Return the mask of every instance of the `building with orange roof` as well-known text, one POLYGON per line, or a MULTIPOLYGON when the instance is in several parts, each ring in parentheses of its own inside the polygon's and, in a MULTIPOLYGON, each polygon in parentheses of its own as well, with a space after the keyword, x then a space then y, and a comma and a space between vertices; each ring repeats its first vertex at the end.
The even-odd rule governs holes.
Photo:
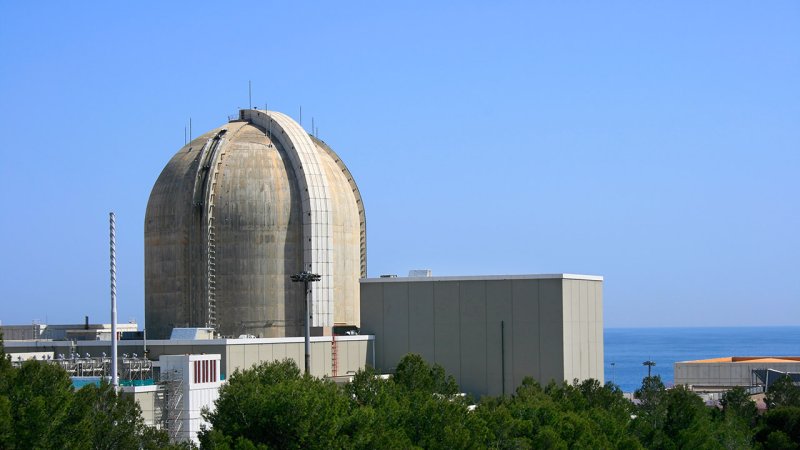
POLYGON ((795 374, 800 373, 800 356, 730 356, 690 361, 676 362, 674 366, 674 385, 686 385, 695 391, 709 392, 722 391, 738 386, 746 387, 753 386, 762 386, 769 381, 764 374, 795 374))

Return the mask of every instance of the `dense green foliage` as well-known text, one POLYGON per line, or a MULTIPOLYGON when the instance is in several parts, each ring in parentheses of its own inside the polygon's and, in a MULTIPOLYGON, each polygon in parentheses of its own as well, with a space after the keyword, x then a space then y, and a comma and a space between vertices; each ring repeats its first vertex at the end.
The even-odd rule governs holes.
MULTIPOLYGON (((221 389, 214 413, 203 412, 211 426, 199 433, 202 448, 211 449, 513 449, 634 449, 645 448, 668 449, 800 449, 800 389, 787 378, 775 381, 765 399, 769 410, 761 416, 747 393, 739 387, 724 394, 718 408, 710 407, 684 386, 666 389, 659 376, 646 377, 630 402, 614 384, 601 385, 596 380, 542 385, 526 377, 513 395, 483 398, 473 406, 473 400, 460 394, 455 379, 437 365, 430 366, 419 355, 408 355, 400 361, 393 377, 383 378, 370 367, 355 374, 353 382, 344 386, 304 375, 291 360, 267 363, 234 373, 221 389)), ((5 357, 0 336, 0 448, 153 449, 170 447, 165 434, 144 425, 138 405, 117 395, 108 384, 90 385, 75 392, 66 373, 58 366, 32 360, 15 369, 5 357)))
POLYGON ((772 384, 765 398, 768 411, 762 416, 756 432, 756 442, 763 444, 764 448, 775 449, 800 449, 800 387, 794 385, 789 377, 784 377, 772 384))
POLYGON ((81 449, 152 449, 168 447, 167 435, 145 426, 138 405, 130 399, 120 397, 107 382, 99 386, 88 385, 75 392, 66 372, 59 366, 39 361, 27 361, 19 368, 12 367, 5 354, 0 335, 0 449, 26 449, 33 448, 54 449, 58 448, 81 449))
POLYGON ((614 384, 601 385, 595 380, 541 386, 530 378, 524 380, 513 396, 482 398, 471 411, 471 399, 458 394, 458 385, 440 366, 427 364, 419 355, 408 355, 399 362, 393 378, 381 378, 370 368, 358 372, 350 384, 340 388, 331 382, 302 375, 294 363, 288 360, 262 364, 233 375, 221 390, 215 413, 205 413, 211 427, 201 433, 201 447, 212 449, 259 449, 274 448, 301 449, 407 449, 411 448, 454 449, 486 448, 499 449, 552 449, 642 448, 681 449, 800 448, 800 405, 794 403, 800 395, 796 386, 782 381, 768 398, 772 408, 760 418, 753 402, 743 389, 735 389, 722 396, 722 409, 707 407, 699 397, 684 387, 666 389, 659 376, 647 377, 635 394, 636 402, 630 402, 614 384))

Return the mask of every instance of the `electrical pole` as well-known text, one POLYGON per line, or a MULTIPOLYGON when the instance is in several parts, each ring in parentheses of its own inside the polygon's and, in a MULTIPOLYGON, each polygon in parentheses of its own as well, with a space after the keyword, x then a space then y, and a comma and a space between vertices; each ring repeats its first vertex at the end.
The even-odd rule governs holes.
POLYGON ((651 360, 646 360, 648 361, 643 362, 643 365, 648 367, 648 378, 652 377, 651 376, 651 368, 657 364, 655 362, 651 360))
POLYGON ((290 277, 293 282, 303 282, 305 293, 305 346, 305 365, 304 372, 306 375, 310 375, 310 334, 311 312, 311 295, 310 297, 311 291, 309 287, 311 282, 319 281, 322 277, 320 275, 304 271, 290 277))

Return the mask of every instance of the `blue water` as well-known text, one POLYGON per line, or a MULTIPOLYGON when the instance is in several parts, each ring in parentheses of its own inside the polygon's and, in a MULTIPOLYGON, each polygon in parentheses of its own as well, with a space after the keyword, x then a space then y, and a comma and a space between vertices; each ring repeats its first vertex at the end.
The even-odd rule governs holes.
POLYGON ((666 385, 672 384, 674 377, 673 362, 731 356, 800 356, 800 325, 791 327, 726 327, 692 328, 609 328, 604 331, 605 379, 616 383, 626 392, 632 392, 641 385, 642 378, 647 377, 647 367, 641 364, 648 359, 657 363, 652 372, 661 376, 666 385))
MULTIPOLYGON (((73 388, 77 390, 87 385, 92 384, 99 387, 101 383, 101 377, 88 377, 71 377, 73 388)), ((143 380, 119 380, 120 386, 150 386, 155 384, 153 379, 147 379, 143 380)))
POLYGON ((73 377, 71 378, 74 389, 78 390, 79 389, 87 385, 92 384, 100 387, 101 377, 73 377))

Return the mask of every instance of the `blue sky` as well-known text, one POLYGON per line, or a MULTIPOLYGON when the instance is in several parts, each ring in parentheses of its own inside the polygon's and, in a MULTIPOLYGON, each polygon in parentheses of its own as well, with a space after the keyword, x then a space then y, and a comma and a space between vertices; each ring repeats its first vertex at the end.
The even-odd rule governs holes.
POLYGON ((304 126, 314 117, 320 136, 344 158, 359 184, 367 208, 369 275, 429 268, 437 275, 583 273, 605 275, 605 326, 799 325, 800 318, 800 5, 796 2, 482 2, 319 2, 141 2, 123 7, 106 2, 0 2, 0 153, 0 187, 5 194, 0 223, 0 319, 4 323, 57 322, 108 321, 108 211, 118 214, 119 320, 143 319, 143 220, 150 189, 169 158, 184 144, 184 128, 191 116, 195 135, 225 123, 227 115, 248 104, 248 79, 253 81, 253 102, 297 116, 302 105, 304 126))

